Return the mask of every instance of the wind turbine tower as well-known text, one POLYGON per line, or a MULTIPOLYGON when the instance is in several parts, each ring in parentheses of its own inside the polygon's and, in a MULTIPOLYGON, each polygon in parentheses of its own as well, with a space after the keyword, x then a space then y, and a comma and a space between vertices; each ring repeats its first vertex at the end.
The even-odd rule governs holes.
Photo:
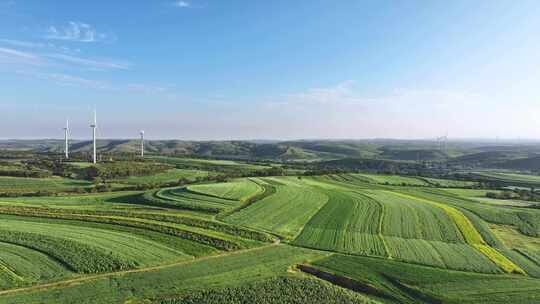
POLYGON ((89 126, 92 128, 93 136, 93 163, 96 164, 97 162, 97 158, 96 139, 96 135, 97 121, 97 117, 95 109, 94 111, 94 122, 89 126))
POLYGON ((66 120, 66 125, 64 129, 65 141, 65 148, 64 150, 65 154, 65 158, 68 159, 69 159, 69 138, 68 140, 69 132, 69 122, 70 121, 66 120))
POLYGON ((140 155, 142 159, 144 156, 144 132, 145 134, 144 130, 141 130, 140 133, 140 137, 141 135, 140 140, 141 138, 140 147, 141 148, 140 155))

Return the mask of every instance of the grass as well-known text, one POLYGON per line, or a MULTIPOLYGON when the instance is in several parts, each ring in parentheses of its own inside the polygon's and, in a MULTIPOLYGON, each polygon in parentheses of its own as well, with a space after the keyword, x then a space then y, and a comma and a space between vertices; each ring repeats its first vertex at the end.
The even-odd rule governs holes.
POLYGON ((199 170, 183 169, 172 169, 165 172, 152 175, 144 176, 132 176, 113 180, 113 182, 118 183, 134 184, 136 185, 140 184, 159 183, 170 183, 177 182, 181 179, 186 179, 189 181, 194 181, 198 178, 203 178, 209 176, 211 173, 208 171, 199 170))
POLYGON ((87 188, 92 186, 92 183, 87 181, 70 179, 57 177, 47 178, 36 178, 14 177, 6 177, 2 176, 0 179, 0 192, 17 193, 25 192, 52 191, 66 191, 78 188, 87 188))
POLYGON ((365 296, 333 285, 320 280, 309 278, 284 277, 271 279, 265 281, 246 284, 238 287, 204 291, 169 299, 159 301, 160 304, 211 304, 234 303, 250 303, 267 304, 276 303, 293 304, 316 303, 352 304, 373 303, 378 303, 378 302, 365 296))
POLYGON ((250 171, 263 170, 271 167, 267 166, 252 164, 239 161, 225 160, 202 159, 190 158, 177 157, 161 156, 150 156, 147 158, 160 162, 175 165, 178 167, 195 167, 201 169, 210 170, 210 171, 222 169, 228 170, 233 169, 250 171))
POLYGON ((521 234, 518 230, 511 226, 504 225, 490 224, 489 226, 490 228, 504 244, 507 247, 513 249, 524 249, 530 251, 535 251, 540 253, 540 238, 532 237, 521 234))
POLYGON ((521 182, 535 184, 540 184, 540 176, 534 175, 519 174, 515 173, 493 172, 478 172, 474 174, 484 177, 500 181, 513 182, 521 182))
POLYGON ((254 196, 263 192, 265 190, 255 182, 249 179, 241 179, 234 181, 225 183, 205 184, 196 185, 188 186, 187 189, 193 192, 202 194, 221 198, 231 200, 241 201, 245 201, 254 196))
POLYGON ((10 288, 16 286, 23 286, 42 281, 49 281, 64 278, 72 275, 72 272, 63 265, 46 254, 31 249, 26 247, 13 244, 0 242, 0 289, 10 288))
POLYGON ((27 197, 5 198, 0 198, 0 205, 17 205, 46 207, 57 208, 80 209, 98 209, 102 210, 113 209, 157 209, 134 204, 133 203, 134 197, 139 195, 143 192, 113 192, 109 193, 101 193, 77 195, 51 196, 43 197, 27 197))
MULTIPOLYGON (((220 303, 254 301, 261 303, 297 303, 316 302, 360 303, 378 301, 388 303, 482 303, 513 302, 533 303, 539 301, 540 255, 540 212, 525 204, 484 199, 485 190, 441 188, 468 186, 467 182, 410 177, 361 174, 334 174, 325 176, 291 177, 239 178, 226 183, 201 184, 150 191, 38 197, 0 198, 0 289, 29 286, 46 282, 77 278, 77 284, 66 282, 53 289, 38 289, 17 294, 0 294, 0 303, 220 303), (329 280, 332 284, 296 272, 296 264, 305 264, 314 269, 311 273, 329 280), (336 285, 371 294, 369 298, 341 288, 336 285), (103 273, 111 271, 122 271, 117 274, 103 273), (277 244, 278 237, 286 244, 277 244), (96 277, 87 273, 102 273, 96 277)), ((238 162, 173 158, 182 168, 151 176, 122 179, 126 183, 148 183, 177 180, 178 174, 197 174, 206 170, 201 166, 219 166, 234 169, 252 165, 238 162)))
POLYGON ((540 280, 523 276, 478 274, 465 272, 444 270, 435 268, 373 258, 335 255, 324 259, 313 262, 312 265, 321 270, 341 278, 350 278, 354 280, 356 285, 365 287, 369 285, 371 291, 375 291, 390 298, 391 302, 404 303, 416 303, 420 302, 435 303, 537 303, 540 299, 540 280))
POLYGON ((293 178, 281 178, 277 179, 263 179, 275 184, 276 193, 252 204, 245 208, 228 216, 224 220, 228 223, 250 227, 255 229, 259 229, 277 234, 289 239, 294 238, 317 211, 326 204, 328 197, 321 192, 293 178))
MULTIPOLYGON (((94 227, 83 227, 79 225, 71 225, 63 223, 59 223, 28 221, 21 217, 1 216, 0 230, 5 232, 22 233, 30 234, 37 239, 50 237, 56 240, 68 242, 74 246, 80 245, 82 247, 89 248, 88 252, 92 254, 96 254, 100 253, 107 256, 112 252, 119 261, 124 261, 128 264, 143 266, 154 265, 162 262, 188 258, 189 256, 165 245, 133 234, 94 227)), ((81 268, 77 266, 75 270, 80 270, 83 272, 91 272, 93 265, 81 268)), ((86 255, 82 249, 80 259, 88 259, 91 257, 86 255)), ((20 244, 27 246, 29 241, 20 244)), ((57 250, 55 245, 51 250, 57 250)), ((59 248, 58 250, 67 250, 59 248)), ((51 252, 52 255, 57 252, 51 252)))
POLYGON ((154 196, 158 199, 174 208, 175 206, 181 209, 186 209, 203 212, 216 213, 238 206, 241 202, 234 200, 226 199, 214 196, 211 196, 190 191, 183 187, 178 187, 176 188, 167 188, 155 192, 154 196))
POLYGON ((425 186, 429 186, 429 183, 421 179, 413 177, 409 177, 396 175, 388 175, 366 174, 356 174, 359 176, 366 179, 366 180, 371 182, 380 184, 399 185, 404 185, 425 186))
POLYGON ((383 240, 380 234, 380 223, 383 210, 379 203, 368 197, 354 193, 345 193, 333 190, 327 190, 326 193, 330 198, 327 204, 314 216, 310 220, 306 225, 298 237, 294 240, 294 244, 302 246, 327 250, 332 250, 347 253, 368 255, 375 256, 387 256, 387 254, 383 240))
POLYGON ((403 197, 421 201, 430 204, 434 205, 444 210, 448 215, 456 224, 461 232, 467 244, 469 244, 482 253, 503 270, 509 273, 513 273, 526 274, 524 270, 517 265, 494 248, 487 245, 481 235, 476 229, 472 223, 462 212, 455 208, 433 200, 415 197, 405 194, 400 193, 397 194, 403 197))
POLYGON ((329 199, 328 203, 313 216, 293 243, 300 246, 360 255, 377 256, 419 264, 451 269, 491 273, 497 273, 501 271, 524 273, 522 269, 496 250, 488 246, 470 220, 457 209, 438 202, 388 190, 368 190, 351 187, 347 190, 346 184, 336 187, 333 183, 327 186, 319 180, 315 185, 324 190, 329 199))
POLYGON ((43 304, 52 303, 57 304, 72 303, 76 302, 81 304, 90 303, 125 303, 130 300, 157 299, 163 299, 164 295, 180 295, 208 289, 215 289, 240 286, 247 283, 260 282, 279 276, 286 276, 291 265, 307 262, 325 256, 319 252, 283 245, 279 245, 192 262, 185 264, 152 271, 100 278, 81 283, 66 286, 59 289, 52 289, 8 295, 0 295, 0 302, 7 304, 23 303, 28 304, 36 303, 43 304))

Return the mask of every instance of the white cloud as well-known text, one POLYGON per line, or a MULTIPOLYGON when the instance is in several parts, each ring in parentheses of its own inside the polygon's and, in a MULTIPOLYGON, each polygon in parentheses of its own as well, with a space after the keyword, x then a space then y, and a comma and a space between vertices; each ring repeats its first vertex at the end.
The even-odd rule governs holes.
POLYGON ((165 93, 169 91, 168 87, 150 85, 146 84, 134 83, 130 84, 129 83, 126 87, 129 91, 137 93, 150 94, 156 94, 165 93))
POLYGON ((355 103, 364 100, 358 96, 354 91, 353 86, 354 82, 349 80, 350 81, 345 81, 334 86, 325 88, 315 88, 309 89, 304 92, 296 93, 285 95, 285 99, 287 99, 289 103, 314 104, 321 104, 344 103, 355 103))
POLYGON ((187 8, 191 7, 191 3, 186 1, 177 1, 173 3, 174 6, 180 8, 187 8))
POLYGON ((60 52, 72 54, 79 53, 82 51, 77 48, 71 48, 66 46, 60 45, 55 44, 50 42, 45 43, 29 41, 25 41, 8 39, 0 39, 0 44, 8 45, 14 47, 24 48, 29 49, 48 49, 48 50, 60 52))
POLYGON ((7 63, 24 64, 30 64, 34 65, 43 63, 44 62, 41 57, 32 53, 19 51, 14 49, 0 47, 0 61, 7 63))
MULTIPOLYGON (((72 56, 64 53, 49 53, 20 51, 16 49, 0 47, 0 60, 5 63, 24 65, 34 65, 39 64, 44 65, 83 68, 87 70, 95 70, 99 71, 104 70, 127 70, 131 67, 130 63, 123 61, 119 61, 91 59, 72 56)), ((62 48, 55 47, 55 51, 62 48)), ((69 48, 67 51, 71 51, 69 48)))
POLYGON ((22 75, 28 76, 39 79, 51 81, 59 85, 68 86, 73 86, 84 87, 94 89, 110 89, 111 87, 108 83, 97 80, 93 80, 75 76, 61 73, 46 73, 31 71, 18 71, 15 73, 22 75))
POLYGON ((38 59, 38 57, 30 53, 20 51, 12 49, 4 48, 0 48, 0 53, 7 54, 7 55, 16 57, 20 58, 36 60, 38 59))
POLYGON ((46 39, 61 40, 83 42, 93 42, 112 41, 116 40, 115 37, 109 34, 99 33, 90 25, 85 23, 79 22, 75 22, 71 21, 68 25, 61 28, 54 26, 50 26, 45 37, 46 39))
POLYGON ((495 96, 486 92, 476 92, 454 89, 435 89, 429 88, 395 89, 379 95, 369 95, 359 89, 355 82, 347 81, 333 86, 308 89, 300 92, 261 98, 255 107, 266 106, 267 116, 275 118, 274 126, 284 132, 290 131, 291 136, 299 138, 314 136, 334 138, 385 137, 410 138, 433 138, 449 131, 450 137, 479 137, 488 134, 496 134, 507 137, 516 134, 529 134, 540 125, 537 119, 531 117, 540 110, 540 106, 525 102, 510 102, 503 96, 495 96))
POLYGON ((130 64, 125 62, 119 62, 99 60, 88 59, 62 54, 47 54, 46 57, 78 65, 88 67, 94 69, 115 69, 126 70, 130 68, 130 64))

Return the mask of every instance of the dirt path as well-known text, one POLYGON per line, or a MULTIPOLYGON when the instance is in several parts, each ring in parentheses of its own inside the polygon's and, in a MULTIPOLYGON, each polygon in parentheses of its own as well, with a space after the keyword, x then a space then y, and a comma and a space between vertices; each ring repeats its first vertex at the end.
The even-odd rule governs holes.
POLYGON ((262 250, 279 245, 280 241, 279 240, 274 243, 258 247, 231 252, 227 252, 216 255, 207 256, 190 260, 150 267, 114 272, 91 275, 59 281, 51 283, 41 284, 28 287, 19 288, 0 291, 0 296, 11 295, 11 294, 41 290, 44 290, 56 288, 65 287, 103 278, 115 276, 122 276, 127 274, 136 273, 150 272, 173 267, 191 264, 197 262, 218 258, 242 254, 244 253, 262 250))

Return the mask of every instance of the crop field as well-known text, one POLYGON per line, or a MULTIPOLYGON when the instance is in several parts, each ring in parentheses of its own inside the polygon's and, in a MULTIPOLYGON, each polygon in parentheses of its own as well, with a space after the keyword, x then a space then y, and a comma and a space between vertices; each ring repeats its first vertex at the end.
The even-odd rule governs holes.
MULTIPOLYGON (((0 198, 0 303, 218 303, 236 303, 256 299, 262 303, 331 303, 447 303, 503 302, 507 300, 532 304, 540 295, 540 212, 533 203, 485 198, 486 189, 466 189, 468 182, 385 175, 343 173, 320 176, 292 176, 233 178, 226 182, 191 181, 189 185, 148 190, 45 196, 0 198), (502 290, 505 297, 497 298, 496 290, 502 290), (477 288, 483 288, 486 299, 477 288)), ((114 182, 130 184, 168 182, 183 177, 212 174, 208 171, 182 168, 147 176, 122 178, 114 182)), ((217 161, 219 165, 234 166, 235 162, 217 161)))
POLYGON ((71 276, 72 272, 63 265, 46 254, 31 249, 26 247, 4 242, 0 242, 0 290, 8 287, 26 284, 31 284, 36 282, 53 280, 71 276))
POLYGON ((282 236, 286 238, 291 238, 297 235, 303 227, 309 220, 322 206, 326 204, 328 197, 323 193, 291 178, 277 179, 279 180, 262 179, 272 184, 276 190, 274 194, 259 201, 225 218, 226 222, 233 224, 241 225, 274 233, 282 236))
POLYGON ((249 179, 240 180, 231 182, 214 184, 208 184, 196 185, 187 187, 188 190, 196 193, 200 193, 205 195, 212 196, 232 200, 240 201, 244 201, 254 196, 263 192, 265 190, 255 182, 249 179))
POLYGON ((440 269, 381 259, 338 255, 332 256, 312 263, 316 271, 310 271, 314 273, 318 272, 327 273, 332 281, 339 282, 346 278, 351 279, 353 284, 360 290, 364 290, 369 294, 380 297, 395 303, 466 303, 537 303, 540 299, 540 280, 523 276, 478 274, 471 272, 445 271, 440 269))
POLYGON ((34 192, 42 190, 50 190, 65 191, 80 188, 85 188, 90 187, 93 183, 86 181, 69 179, 56 177, 48 178, 35 178, 13 177, 0 176, 0 192, 9 193, 34 192))
POLYGON ((165 172, 152 175, 142 176, 132 176, 123 178, 116 179, 112 181, 118 183, 134 184, 163 183, 168 183, 177 182, 181 179, 185 179, 193 182, 195 179, 209 176, 210 172, 201 170, 179 169, 172 169, 165 172))
POLYGON ((367 181, 380 184, 399 185, 427 186, 430 184, 425 181, 414 177, 409 177, 394 175, 386 175, 364 174, 356 174, 360 177, 363 178, 367 181))
POLYGON ((170 205, 169 207, 174 208, 193 210, 202 212, 215 213, 228 209, 233 208, 239 204, 239 201, 235 200, 211 196, 191 191, 183 187, 178 188, 170 188, 157 191, 153 196, 157 200, 170 205))
POLYGON ((165 156, 151 156, 150 159, 157 161, 174 165, 180 168, 196 168, 204 170, 210 170, 210 171, 222 169, 229 170, 233 169, 238 170, 244 170, 251 171, 267 169, 270 168, 267 166, 247 163, 238 161, 226 160, 201 159, 191 158, 171 157, 165 156))
MULTIPOLYGON (((435 205, 422 202, 411 197, 404 197, 396 193, 375 190, 367 191, 360 191, 354 192, 329 192, 330 200, 307 224, 293 243, 304 246, 353 254, 384 257, 414 263, 452 269, 494 273, 502 271, 490 257, 474 246, 484 243, 479 235, 462 231, 460 225, 472 229, 470 224, 463 222, 463 217, 449 215, 445 209, 435 205)), ((509 272, 519 268, 505 260, 510 265, 509 272)))
POLYGON ((24 303, 67 303, 75 301, 79 303, 123 303, 136 299, 151 299, 157 303, 168 300, 176 295, 181 296, 188 291, 198 291, 240 286, 250 283, 264 281, 279 276, 287 276, 289 267, 301 263, 324 257, 324 253, 283 245, 273 245, 269 247, 260 248, 235 254, 219 256, 198 261, 187 262, 146 272, 138 272, 128 273, 121 276, 106 276, 63 287, 61 294, 55 289, 46 289, 39 292, 6 294, 0 293, 0 300, 5 304, 24 303))
MULTIPOLYGON (((161 244, 133 234, 124 233, 113 231, 107 229, 91 228, 61 224, 43 223, 32 221, 27 221, 23 218, 17 218, 3 217, 0 226, 0 231, 6 234, 11 233, 17 234, 20 233, 28 234, 29 238, 34 237, 39 238, 44 237, 49 237, 55 240, 73 242, 82 247, 95 249, 91 252, 100 252, 107 256, 110 252, 116 253, 114 258, 127 264, 140 265, 150 265, 179 258, 186 255, 174 249, 161 244)), ((15 240, 9 237, 2 237, 2 240, 8 242, 20 242, 20 245, 35 246, 21 239, 15 240)), ((82 256, 83 259, 89 259, 91 256, 82 256)), ((78 271, 82 269, 72 269, 78 271)))
POLYGON ((366 174, 362 173, 363 174, 345 174, 337 175, 338 179, 340 179, 351 182, 357 182, 372 183, 384 185, 403 186, 428 186, 439 187, 462 188, 470 187, 476 185, 476 182, 447 179, 442 179, 423 177, 388 175, 366 174))
POLYGON ((473 175, 487 180, 503 182, 516 185, 529 186, 527 187, 534 186, 540 186, 540 176, 506 172, 483 171, 481 172, 474 172, 473 175))

